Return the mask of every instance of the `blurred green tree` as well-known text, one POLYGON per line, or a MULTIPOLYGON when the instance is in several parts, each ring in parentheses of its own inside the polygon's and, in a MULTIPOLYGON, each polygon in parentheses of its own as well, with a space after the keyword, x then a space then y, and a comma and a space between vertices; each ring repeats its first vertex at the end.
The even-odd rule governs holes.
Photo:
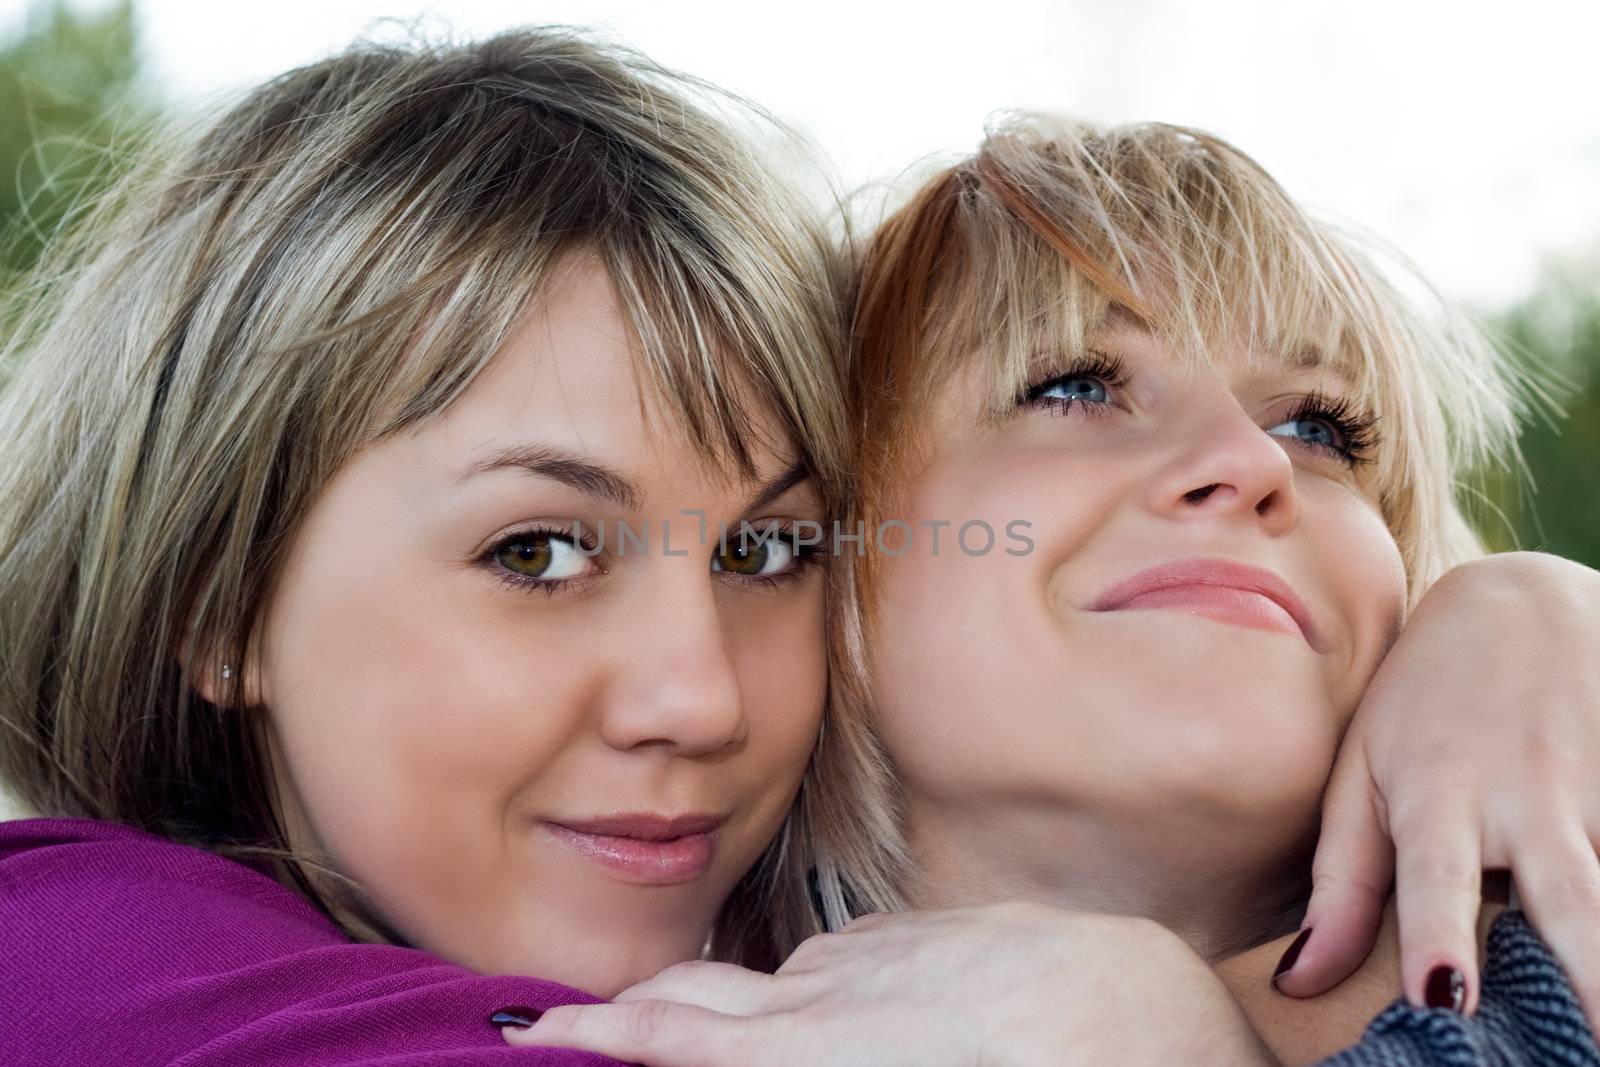
MULTIPOLYGON (((129 0, 82 14, 60 0, 32 5, 19 28, 0 35, 0 337, 5 334, 28 294, 20 288, 50 237, 84 210, 125 170, 158 112, 141 96, 138 83, 139 65, 134 8, 129 0)), ((0 820, 25 814, 0 791, 0 820)), ((7 368, 0 364, 0 388, 5 384, 7 368)))
POLYGON ((1497 319, 1499 335, 1533 367, 1546 368, 1565 378, 1570 387, 1556 397, 1565 413, 1555 418, 1534 417, 1525 426, 1519 441, 1533 484, 1522 484, 1502 471, 1486 477, 1488 502, 1500 512, 1480 511, 1484 534, 1493 549, 1523 548, 1545 550, 1600 568, 1600 259, 1548 271, 1535 293, 1497 319))
POLYGON ((23 19, 20 31, 0 42, 0 293, 11 289, 35 262, 49 237, 95 199, 124 168, 148 131, 154 109, 140 92, 137 28, 133 4, 126 0, 89 12, 80 12, 62 0, 34 5, 23 19))

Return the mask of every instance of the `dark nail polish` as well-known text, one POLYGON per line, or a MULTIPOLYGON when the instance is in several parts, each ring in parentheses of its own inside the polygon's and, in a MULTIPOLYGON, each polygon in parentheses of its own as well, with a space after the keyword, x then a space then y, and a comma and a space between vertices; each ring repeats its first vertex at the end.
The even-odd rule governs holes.
POLYGON ((520 1029, 526 1029, 532 1027, 542 1014, 540 1010, 522 1006, 513 1005, 501 1008, 490 1016, 488 1021, 493 1025, 499 1027, 511 1026, 520 1029))
POLYGON ((1312 933, 1313 927, 1305 927, 1297 936, 1283 954, 1272 976, 1274 982, 1294 966, 1304 946, 1312 933))
POLYGON ((1464 976, 1458 969, 1442 964, 1434 968, 1429 974, 1426 982, 1424 996, 1426 1005, 1431 1008, 1446 1008, 1458 1013, 1463 1011, 1466 999, 1466 984, 1464 976))

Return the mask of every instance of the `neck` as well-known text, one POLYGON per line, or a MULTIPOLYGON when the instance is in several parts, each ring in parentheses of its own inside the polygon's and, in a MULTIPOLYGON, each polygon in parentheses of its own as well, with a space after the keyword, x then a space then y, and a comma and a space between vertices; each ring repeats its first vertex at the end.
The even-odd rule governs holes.
POLYGON ((945 804, 913 796, 907 800, 907 835, 918 876, 906 893, 913 908, 939 908, 1021 899, 1082 911, 1143 916, 1176 932, 1202 957, 1213 962, 1295 930, 1307 896, 1312 833, 1263 833, 1260 826, 1221 826, 1202 817, 1170 814, 1179 806, 1143 810, 1120 818, 1056 805, 988 805, 965 799, 945 804))
MULTIPOLYGON (((1384 1007, 1402 995, 1396 903, 1390 897, 1374 947, 1354 973, 1327 992, 1311 998, 1297 999, 1277 993, 1270 982, 1284 951, 1294 939, 1293 933, 1216 964, 1214 969, 1275 1056, 1284 1064, 1315 1063, 1358 1041, 1368 1024, 1384 1007)), ((1496 916, 1508 906, 1510 882, 1503 871, 1483 876, 1483 901, 1478 923, 1479 960, 1485 958, 1488 929, 1496 916)))

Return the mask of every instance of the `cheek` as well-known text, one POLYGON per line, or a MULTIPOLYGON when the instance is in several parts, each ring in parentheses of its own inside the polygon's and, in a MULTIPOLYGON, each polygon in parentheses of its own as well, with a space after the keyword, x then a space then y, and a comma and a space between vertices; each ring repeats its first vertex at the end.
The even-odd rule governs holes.
POLYGON ((1327 656, 1328 688, 1343 725, 1353 715, 1365 690, 1404 622, 1407 599, 1407 578, 1399 549, 1375 505, 1351 492, 1331 490, 1319 497, 1309 497, 1303 512, 1310 546, 1317 560, 1316 573, 1325 577, 1329 603, 1336 606, 1345 630, 1344 654, 1327 656))
POLYGON ((809 574, 802 588, 780 592, 731 590, 727 595, 730 599, 725 630, 748 722, 746 773, 769 794, 763 806, 781 816, 816 744, 827 690, 827 660, 824 625, 823 575, 809 574))
POLYGON ((275 608, 265 666, 270 716, 283 767, 316 839, 339 856, 351 874, 379 886, 408 886, 453 871, 463 879, 486 877, 499 861, 505 819, 520 793, 558 761, 574 733, 583 698, 580 652, 563 646, 582 627, 541 625, 515 597, 462 588, 479 575, 399 574, 355 560, 306 559, 275 608))
POLYGON ((1005 777, 1019 764, 1061 752, 1062 701, 1084 683, 1080 664, 1064 660, 1062 623, 1050 607, 1049 560, 1070 557, 1101 523, 1116 499, 1118 480, 1091 459, 1074 461, 1057 449, 1008 448, 1002 456, 975 449, 934 465, 917 481, 903 517, 912 526, 910 543, 899 557, 879 557, 880 584, 871 649, 873 706, 884 738, 910 787, 931 792, 955 791, 1005 777), (990 550, 977 552, 987 538, 974 535, 965 552, 958 533, 964 521, 979 519, 996 533, 990 550), (948 520, 935 543, 933 521, 948 520))

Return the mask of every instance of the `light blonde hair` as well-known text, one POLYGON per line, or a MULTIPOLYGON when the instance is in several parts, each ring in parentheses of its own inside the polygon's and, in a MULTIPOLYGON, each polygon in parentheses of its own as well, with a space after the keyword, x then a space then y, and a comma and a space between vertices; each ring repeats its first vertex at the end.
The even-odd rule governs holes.
MULTIPOLYGON (((332 475, 361 448, 439 414, 471 383, 564 258, 581 251, 600 256, 637 334, 646 379, 710 463, 751 473, 751 404, 771 411, 837 514, 849 482, 841 382, 838 254, 816 214, 732 124, 778 133, 765 118, 630 51, 570 30, 544 27, 466 44, 363 44, 264 84, 186 143, 167 147, 120 187, 54 259, 6 356, 19 371, 0 399, 0 777, 37 813, 114 820, 230 855, 271 858, 282 876, 332 913, 309 877, 330 874, 319 857, 290 851, 269 793, 271 755, 257 710, 238 707, 238 670, 212 706, 195 693, 194 676, 246 660, 252 633, 297 528, 332 475)), ((867 846, 841 829, 862 776, 863 731, 830 718, 788 825, 729 901, 711 941, 716 957, 772 965, 817 925, 802 864, 813 848, 847 857, 867 846)))
MULTIPOLYGON (((1329 361, 1351 377, 1355 404, 1375 417, 1379 441, 1369 472, 1383 514, 1403 557, 1412 604, 1443 571, 1484 551, 1457 499, 1462 478, 1487 460, 1514 464, 1517 422, 1530 390, 1486 337, 1413 278, 1404 280, 1336 228, 1311 217, 1254 161, 1225 141, 1200 130, 1155 123, 1109 126, 1044 115, 1017 114, 994 124, 976 154, 934 174, 874 233, 859 266, 848 376, 859 471, 860 518, 869 532, 894 515, 902 486, 926 454, 931 403, 955 372, 979 360, 985 385, 984 418, 1002 418, 1035 376, 1061 367, 1111 315, 1127 316, 1151 329, 1180 359, 1207 361, 1221 344, 1242 343, 1251 361, 1329 361)), ((845 717, 870 719, 869 649, 879 571, 869 537, 867 554, 851 558, 844 577, 833 685, 845 717)), ((893 895, 874 906, 901 906, 893 895)))

